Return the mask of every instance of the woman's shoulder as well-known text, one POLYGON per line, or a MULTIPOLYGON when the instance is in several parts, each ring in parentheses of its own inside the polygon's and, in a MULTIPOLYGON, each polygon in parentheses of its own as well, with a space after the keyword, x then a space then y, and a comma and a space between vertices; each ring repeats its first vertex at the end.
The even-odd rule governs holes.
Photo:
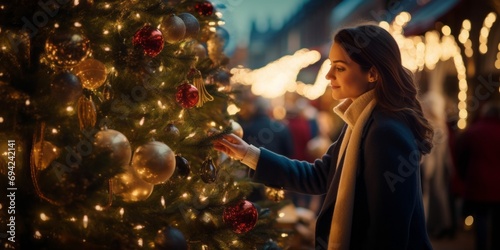
POLYGON ((406 121, 401 117, 394 113, 375 108, 372 113, 371 119, 365 126, 364 136, 365 145, 369 148, 377 150, 377 148, 386 150, 390 147, 392 151, 405 150, 413 151, 417 147, 416 143, 416 139, 411 129, 406 121))
POLYGON ((391 112, 383 109, 380 106, 376 106, 373 111, 370 120, 365 129, 369 130, 371 134, 372 132, 386 134, 397 134, 407 136, 411 135, 413 138, 413 135, 407 121, 402 117, 404 116, 395 112, 391 112))

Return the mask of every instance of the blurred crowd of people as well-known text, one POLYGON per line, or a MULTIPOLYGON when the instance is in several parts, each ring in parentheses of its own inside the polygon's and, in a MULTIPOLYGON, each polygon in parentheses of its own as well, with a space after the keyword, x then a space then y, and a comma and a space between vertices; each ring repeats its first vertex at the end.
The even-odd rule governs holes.
MULTIPOLYGON (((447 109, 448 102, 440 93, 428 92, 420 98, 424 114, 434 129, 434 146, 430 154, 424 156, 421 161, 422 190, 428 230, 430 237, 436 240, 455 237, 458 230, 464 230, 464 219, 468 216, 472 216, 476 250, 500 249, 500 149, 500 102, 490 101, 481 105, 465 130, 459 130, 456 126, 456 121, 447 109)), ((265 148, 293 159, 312 162, 317 158, 321 157, 339 133, 340 127, 332 122, 333 112, 321 111, 312 105, 310 101, 297 95, 288 96, 285 101, 286 116, 279 119, 273 118, 270 100, 252 94, 249 89, 242 89, 236 97, 241 111, 237 114, 238 120, 244 131, 243 139, 253 145, 265 148)), ((314 239, 314 216, 320 209, 323 197, 287 192, 285 197, 290 200, 299 211, 308 210, 308 221, 299 224, 298 237, 291 249, 307 249, 312 246, 314 239)), ((253 199, 260 199, 264 197, 262 188, 253 199)))

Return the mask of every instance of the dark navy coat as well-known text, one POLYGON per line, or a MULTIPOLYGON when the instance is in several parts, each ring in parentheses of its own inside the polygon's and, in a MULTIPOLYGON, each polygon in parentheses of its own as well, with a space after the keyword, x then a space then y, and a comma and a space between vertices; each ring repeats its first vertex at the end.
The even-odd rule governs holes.
MULTIPOLYGON (((421 190, 420 171, 419 165, 421 156, 418 147, 418 143, 407 124, 399 118, 381 110, 377 105, 366 122, 362 136, 358 164, 350 247, 352 249, 402 250, 407 249, 432 249, 426 230, 421 190)), ((309 194, 326 194, 324 202, 316 223, 316 249, 327 249, 330 228, 340 177, 340 171, 335 168, 338 153, 344 132, 342 132, 338 140, 332 144, 323 157, 312 164, 306 162, 289 159, 262 148, 256 170, 251 170, 250 174, 253 180, 271 187, 309 194)), ((343 164, 341 160, 340 169, 343 164)))

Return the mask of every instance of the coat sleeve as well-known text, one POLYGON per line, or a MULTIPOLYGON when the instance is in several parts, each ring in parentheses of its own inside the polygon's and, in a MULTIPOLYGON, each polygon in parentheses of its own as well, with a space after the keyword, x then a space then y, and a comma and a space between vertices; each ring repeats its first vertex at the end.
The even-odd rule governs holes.
POLYGON ((365 178, 369 216, 368 241, 366 245, 373 249, 407 249, 412 218, 416 204, 421 196, 420 190, 419 171, 420 154, 410 129, 401 123, 394 121, 385 121, 381 124, 374 125, 367 134, 364 146, 364 161, 365 165, 363 178, 365 178))
POLYGON ((312 163, 304 161, 293 160, 283 156, 274 153, 264 148, 260 148, 260 156, 257 165, 256 170, 250 170, 250 177, 252 177, 253 181, 261 183, 267 186, 308 194, 322 194, 326 193, 328 186, 328 177, 331 171, 335 171, 330 166, 333 158, 331 154, 336 144, 334 142, 323 156, 312 163))

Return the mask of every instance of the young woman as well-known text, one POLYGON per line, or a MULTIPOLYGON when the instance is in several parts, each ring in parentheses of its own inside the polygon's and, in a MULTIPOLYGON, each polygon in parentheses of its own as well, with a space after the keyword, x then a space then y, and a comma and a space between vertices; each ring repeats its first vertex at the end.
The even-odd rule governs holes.
POLYGON ((346 124, 338 140, 333 143, 321 159, 317 159, 314 163, 292 160, 246 143, 237 136, 230 134, 214 142, 214 148, 240 160, 250 168, 253 180, 269 186, 309 194, 327 194, 316 224, 315 249, 432 249, 426 230, 421 190, 419 163, 422 155, 431 151, 433 131, 423 116, 411 72, 402 66, 400 51, 396 42, 387 31, 375 25, 362 25, 352 28, 341 29, 335 36, 329 55, 331 68, 326 77, 331 83, 333 99, 342 101, 333 111, 344 120, 346 124))

